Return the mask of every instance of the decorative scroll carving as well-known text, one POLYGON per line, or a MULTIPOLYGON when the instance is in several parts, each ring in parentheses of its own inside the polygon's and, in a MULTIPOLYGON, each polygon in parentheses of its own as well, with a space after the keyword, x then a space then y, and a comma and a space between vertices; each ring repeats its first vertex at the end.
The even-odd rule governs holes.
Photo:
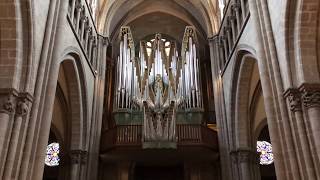
POLYGON ((299 88, 302 93, 302 99, 304 107, 308 108, 315 107, 320 107, 320 85, 318 84, 304 84, 299 88))
POLYGON ((22 99, 18 101, 17 105, 16 112, 18 115, 23 116, 27 114, 29 110, 27 99, 28 98, 22 98, 22 99))
POLYGON ((290 108, 290 110, 294 112, 299 111, 303 110, 302 109, 301 102, 301 94, 298 89, 294 89, 293 88, 289 89, 285 92, 284 97, 288 99, 289 104, 290 108))
POLYGON ((255 163, 259 162, 258 159, 258 154, 251 150, 252 149, 246 148, 239 148, 239 149, 231 151, 230 154, 232 162, 237 163, 248 163, 250 162, 255 163))
POLYGON ((71 164, 86 164, 87 162, 87 155, 88 155, 87 151, 81 150, 71 150, 69 154, 71 164))
POLYGON ((14 100, 12 95, 8 95, 10 96, 7 98, 2 106, 2 108, 0 112, 6 113, 9 114, 13 113, 14 109, 14 100))

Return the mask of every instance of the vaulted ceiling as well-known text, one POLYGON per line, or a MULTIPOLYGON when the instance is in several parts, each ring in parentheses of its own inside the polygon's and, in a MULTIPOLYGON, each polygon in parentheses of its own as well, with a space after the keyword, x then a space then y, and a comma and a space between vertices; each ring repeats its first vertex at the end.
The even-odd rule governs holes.
POLYGON ((204 40, 213 35, 217 32, 220 18, 219 15, 218 0, 101 0, 99 4, 97 24, 99 32, 113 39, 117 37, 120 27, 126 25, 131 27, 133 34, 135 40, 139 41, 146 36, 155 33, 163 33, 169 35, 178 39, 182 38, 185 26, 190 25, 194 26, 198 32, 199 36, 204 40))

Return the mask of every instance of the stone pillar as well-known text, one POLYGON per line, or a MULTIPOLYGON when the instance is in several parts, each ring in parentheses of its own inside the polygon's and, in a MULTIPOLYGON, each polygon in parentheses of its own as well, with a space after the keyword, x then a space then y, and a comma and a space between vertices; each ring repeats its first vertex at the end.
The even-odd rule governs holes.
POLYGON ((231 152, 230 150, 229 156, 230 156, 232 172, 231 179, 234 180, 240 180, 240 168, 238 166, 238 157, 237 152, 236 150, 232 150, 231 152))
POLYGON ((29 108, 29 103, 27 98, 20 98, 17 103, 16 112, 13 124, 10 141, 9 144, 8 154, 5 161, 5 167, 2 179, 5 180, 11 180, 14 169, 13 170, 16 160, 20 159, 15 159, 19 156, 19 149, 24 147, 19 147, 19 143, 20 143, 24 144, 18 140, 20 140, 20 136, 22 136, 23 129, 22 128, 26 125, 22 122, 27 118, 26 115, 28 114, 29 108))
POLYGON ((14 89, 12 92, 5 93, 2 105, 0 111, 0 176, 1 178, 5 167, 6 155, 7 155, 8 145, 11 133, 12 124, 14 116, 15 110, 15 105, 16 101, 17 93, 14 89))
POLYGON ((91 35, 92 28, 90 27, 86 27, 86 29, 85 34, 86 32, 85 39, 83 41, 83 50, 86 52, 87 47, 89 38, 90 33, 91 35))
POLYGON ((83 18, 82 16, 82 22, 81 20, 82 25, 82 29, 81 30, 79 39, 83 46, 83 43, 85 39, 83 39, 84 33, 86 32, 87 26, 86 28, 86 24, 88 21, 88 17, 84 16, 83 18))
POLYGON ((239 31, 237 30, 236 23, 236 17, 232 15, 230 17, 229 15, 229 20, 231 25, 231 29, 233 41, 235 44, 237 40, 237 36, 239 31))
POLYGON ((232 158, 233 162, 233 164, 236 164, 236 166, 234 166, 234 170, 233 178, 237 178, 237 176, 239 180, 253 180, 254 178, 254 170, 256 170, 258 169, 253 166, 257 163, 257 153, 249 148, 239 148, 235 151, 232 151, 230 154, 232 158))
POLYGON ((240 8, 240 4, 239 3, 235 3, 231 5, 231 8, 235 11, 237 24, 237 32, 240 33, 242 24, 242 22, 244 22, 242 19, 242 17, 240 17, 240 11, 239 13, 240 8))
POLYGON ((79 25, 81 18, 81 12, 84 11, 84 5, 83 7, 80 3, 76 8, 77 8, 77 16, 75 18, 75 27, 74 28, 77 33, 79 30, 79 25))
POLYGON ((79 21, 79 27, 82 27, 77 29, 79 30, 77 32, 79 41, 81 42, 84 29, 85 22, 86 18, 84 8, 81 10, 79 21))
POLYGON ((311 132, 314 139, 315 148, 317 152, 317 156, 319 162, 320 158, 320 109, 320 84, 304 84, 299 88, 302 93, 302 99, 304 107, 306 110, 306 116, 308 117, 311 128, 311 132))
POLYGON ((241 9, 242 13, 242 22, 244 22, 245 21, 247 12, 246 13, 247 9, 246 11, 246 6, 244 2, 244 0, 240 0, 241 9))
POLYGON ((233 47, 234 42, 233 41, 231 35, 231 28, 229 25, 225 27, 225 31, 227 35, 228 45, 227 49, 228 48, 229 55, 230 54, 231 54, 233 47))
POLYGON ((86 48, 86 52, 85 50, 87 58, 89 59, 89 53, 91 49, 92 45, 92 41, 94 36, 93 37, 91 30, 88 35, 88 39, 86 48))
POLYGON ((69 9, 69 13, 70 21, 73 22, 74 14, 76 0, 71 0, 71 4, 68 6, 70 6, 69 9))
POLYGON ((82 150, 71 150, 69 154, 70 158, 70 179, 73 180, 78 180, 83 178, 85 178, 81 176, 81 175, 86 172, 81 172, 83 171, 81 170, 86 171, 81 168, 81 164, 85 164, 86 162, 87 156, 87 152, 82 150))
POLYGON ((86 180, 87 178, 87 171, 86 166, 88 163, 88 152, 86 151, 81 151, 81 155, 80 166, 80 180, 86 180))
POLYGON ((303 175, 306 176, 306 179, 316 179, 315 169, 314 165, 312 161, 312 153, 309 145, 307 129, 304 118, 301 101, 301 95, 298 89, 289 89, 285 92, 284 97, 288 99, 288 103, 293 116, 292 120, 296 125, 297 130, 298 134, 298 137, 300 144, 298 144, 298 154, 301 154, 300 156, 298 155, 298 157, 303 164, 305 164, 305 166, 301 170, 306 172, 302 172, 303 175))
POLYGON ((224 43, 221 37, 219 37, 218 44, 219 44, 218 48, 220 57, 219 61, 220 59, 220 61, 221 66, 220 64, 221 70, 220 68, 221 72, 224 68, 226 60, 227 59, 225 55, 224 47, 224 43))
POLYGON ((227 60, 228 62, 228 56, 229 58, 228 54, 229 55, 227 43, 227 38, 226 40, 225 36, 221 36, 221 37, 223 44, 224 53, 225 57, 224 62, 225 64, 227 60))

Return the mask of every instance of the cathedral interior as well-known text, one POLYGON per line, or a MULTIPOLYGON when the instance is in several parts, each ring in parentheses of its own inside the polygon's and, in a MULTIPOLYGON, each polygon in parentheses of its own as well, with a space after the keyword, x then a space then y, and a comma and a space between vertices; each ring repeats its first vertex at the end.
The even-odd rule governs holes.
POLYGON ((0 0, 0 180, 320 180, 320 0, 315 0, 19 0, 0 0))

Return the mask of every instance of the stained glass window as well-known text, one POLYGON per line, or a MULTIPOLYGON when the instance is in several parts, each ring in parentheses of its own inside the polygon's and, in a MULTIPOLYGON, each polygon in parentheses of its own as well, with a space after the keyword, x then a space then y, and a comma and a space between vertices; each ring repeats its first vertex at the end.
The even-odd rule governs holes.
POLYGON ((59 154, 60 148, 59 143, 52 143, 48 145, 47 148, 45 160, 45 164, 48 166, 57 166, 59 165, 60 157, 59 159, 59 154))
POLYGON ((272 147, 271 143, 270 143, 266 141, 257 141, 257 152, 261 153, 260 154, 260 164, 263 165, 268 165, 273 163, 274 159, 274 157, 272 151, 272 147))

